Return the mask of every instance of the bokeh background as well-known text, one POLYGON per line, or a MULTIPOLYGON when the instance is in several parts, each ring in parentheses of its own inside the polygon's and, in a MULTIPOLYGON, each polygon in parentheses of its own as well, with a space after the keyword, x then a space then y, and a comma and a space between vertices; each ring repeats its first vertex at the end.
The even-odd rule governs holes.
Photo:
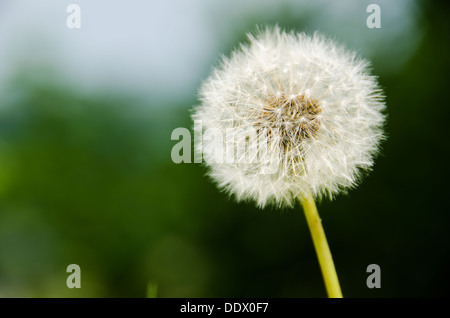
POLYGON ((373 170, 357 188, 331 202, 321 201, 319 209, 332 251, 344 294, 348 297, 449 297, 450 243, 448 198, 449 56, 449 7, 445 1, 261 1, 257 0, 203 1, 106 1, 0 0, 0 297, 146 297, 148 285, 157 287, 157 297, 326 297, 325 290, 313 246, 301 208, 259 210, 250 203, 238 203, 221 192, 204 175, 206 170, 201 164, 173 163, 170 154, 177 141, 171 140, 171 132, 178 127, 192 128, 189 111, 198 103, 197 89, 223 54, 227 55, 258 25, 274 25, 305 32, 319 31, 336 39, 372 62, 373 69, 385 91, 388 109, 387 138, 373 170), (66 288, 67 266, 74 263, 81 266, 81 289, 66 288), (381 7, 381 29, 366 28, 367 7, 372 2, 381 7), (81 7, 81 29, 68 29, 66 7, 73 2, 81 7), (368 289, 366 268, 370 263, 381 266, 381 289, 368 289))

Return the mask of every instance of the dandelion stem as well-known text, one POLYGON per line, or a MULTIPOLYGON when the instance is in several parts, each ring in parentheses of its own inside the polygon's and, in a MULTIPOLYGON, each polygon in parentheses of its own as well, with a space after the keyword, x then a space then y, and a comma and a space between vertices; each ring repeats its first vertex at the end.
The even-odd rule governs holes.
POLYGON ((321 221, 314 200, 310 194, 300 199, 307 221, 310 230, 314 245, 318 258, 325 284, 327 292, 329 298, 343 298, 337 275, 333 260, 321 221))
POLYGON ((149 298, 157 298, 158 288, 158 284, 156 282, 152 281, 150 281, 149 283, 148 281, 147 288, 146 297, 149 298))

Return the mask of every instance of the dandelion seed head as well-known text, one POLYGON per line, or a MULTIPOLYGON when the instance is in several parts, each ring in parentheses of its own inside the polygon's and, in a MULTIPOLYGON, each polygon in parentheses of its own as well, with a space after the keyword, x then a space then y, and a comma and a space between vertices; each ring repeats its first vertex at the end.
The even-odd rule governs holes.
POLYGON ((256 35, 249 35, 249 45, 242 45, 228 58, 224 57, 221 64, 202 85, 199 96, 202 103, 194 109, 193 119, 202 121, 203 129, 214 128, 224 133, 228 129, 233 128, 234 138, 230 143, 233 149, 245 149, 240 154, 241 158, 252 158, 257 160, 237 160, 231 163, 217 162, 214 151, 224 146, 224 142, 218 138, 206 140, 196 150, 202 152, 211 177, 219 187, 235 195, 238 200, 254 200, 260 208, 268 204, 291 206, 297 198, 309 193, 318 198, 327 197, 332 198, 339 193, 355 187, 363 172, 370 170, 383 136, 384 111, 385 106, 383 94, 374 76, 370 74, 368 62, 334 42, 317 33, 311 36, 301 33, 285 32, 277 27, 264 29, 256 35), (255 150, 255 143, 261 148, 261 139, 267 152, 255 150), (268 165, 274 169, 267 173, 268 165))

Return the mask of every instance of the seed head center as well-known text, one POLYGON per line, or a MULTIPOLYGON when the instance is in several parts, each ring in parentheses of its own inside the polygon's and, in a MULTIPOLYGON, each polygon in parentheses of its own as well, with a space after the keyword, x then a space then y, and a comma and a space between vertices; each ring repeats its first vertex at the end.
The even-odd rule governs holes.
POLYGON ((258 124, 261 128, 267 128, 271 131, 277 131, 282 137, 284 143, 288 143, 299 139, 312 138, 316 133, 320 126, 320 114, 322 110, 317 100, 309 98, 304 95, 293 95, 289 96, 281 95, 281 96, 269 99, 268 100, 257 120, 258 124))

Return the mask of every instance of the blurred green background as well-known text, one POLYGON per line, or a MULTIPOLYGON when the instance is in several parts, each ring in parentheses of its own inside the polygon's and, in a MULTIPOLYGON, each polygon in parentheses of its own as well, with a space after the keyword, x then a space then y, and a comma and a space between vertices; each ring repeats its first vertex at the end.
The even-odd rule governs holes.
POLYGON ((259 210, 249 203, 237 203, 222 193, 204 176, 206 169, 200 164, 176 164, 171 161, 171 132, 178 127, 192 128, 190 111, 197 102, 197 88, 223 54, 228 54, 258 25, 275 25, 306 32, 318 30, 370 59, 387 97, 387 140, 373 170, 357 188, 331 202, 320 202, 319 209, 334 258, 344 295, 348 297, 448 297, 450 256, 448 190, 449 50, 450 12, 447 2, 403 1, 322 1, 311 3, 304 1, 183 1, 135 1, 110 4, 106 1, 80 1, 82 29, 70 30, 65 26, 67 1, 55 2, 41 0, 31 9, 31 1, 3 1, 0 5, 0 297, 145 297, 147 284, 158 284, 158 297, 326 297, 317 260, 301 208, 259 210), (67 266, 74 263, 81 266, 81 289, 66 288, 67 266), (381 8, 381 29, 368 29, 366 6, 376 2, 381 8), (370 263, 381 266, 381 289, 368 289, 366 268, 370 263))

